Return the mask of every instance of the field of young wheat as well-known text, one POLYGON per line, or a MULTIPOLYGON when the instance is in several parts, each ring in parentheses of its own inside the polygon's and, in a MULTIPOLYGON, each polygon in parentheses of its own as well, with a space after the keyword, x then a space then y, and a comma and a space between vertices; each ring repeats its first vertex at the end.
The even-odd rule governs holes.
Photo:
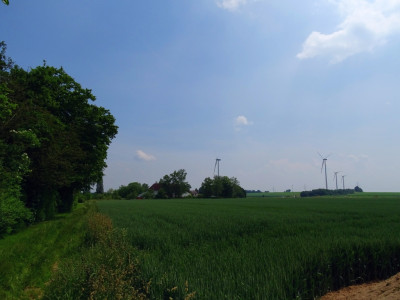
POLYGON ((387 277, 400 271, 400 196, 393 194, 375 196, 365 194, 345 197, 295 198, 199 199, 142 200, 122 201, 98 201, 97 205, 100 211, 110 216, 115 226, 127 229, 130 242, 139 250, 143 276, 152 284, 151 297, 157 299, 168 297, 183 298, 185 293, 194 291, 198 299, 311 299, 343 286, 387 277))

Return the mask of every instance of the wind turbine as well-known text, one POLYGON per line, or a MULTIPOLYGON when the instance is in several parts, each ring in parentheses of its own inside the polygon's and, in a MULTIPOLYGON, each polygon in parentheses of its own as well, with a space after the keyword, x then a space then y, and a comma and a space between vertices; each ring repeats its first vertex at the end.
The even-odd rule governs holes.
POLYGON ((217 167, 217 177, 219 177, 219 162, 222 160, 218 158, 216 158, 214 170, 214 174, 215 176, 215 171, 217 167))
POLYGON ((342 175, 342 178, 343 190, 345 189, 345 185, 344 178, 346 175, 342 175))
POLYGON ((338 172, 334 172, 334 180, 336 180, 336 191, 338 189, 337 174, 341 172, 342 171, 336 171, 338 172))
POLYGON ((322 159, 322 163, 321 172, 322 174, 322 170, 323 170, 325 166, 325 176, 326 190, 328 190, 327 172, 326 164, 327 158, 331 155, 329 155, 325 157, 324 157, 319 153, 318 153, 322 159))

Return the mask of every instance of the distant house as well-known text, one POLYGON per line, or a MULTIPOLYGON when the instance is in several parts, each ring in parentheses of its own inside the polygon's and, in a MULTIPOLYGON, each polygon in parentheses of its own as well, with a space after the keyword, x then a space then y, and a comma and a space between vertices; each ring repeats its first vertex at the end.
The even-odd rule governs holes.
POLYGON ((161 185, 160 184, 156 182, 157 183, 155 183, 148 189, 155 191, 153 192, 157 192, 161 189, 161 185))
MULTIPOLYGON (((156 182, 156 183, 153 184, 149 189, 149 190, 153 191, 153 196, 156 196, 161 187, 160 184, 156 182)), ((142 193, 137 196, 136 199, 145 199, 146 195, 149 192, 147 191, 146 191, 142 193)))
POLYGON ((153 184, 149 189, 153 191, 154 198, 156 196, 161 188, 161 185, 157 182, 153 184))

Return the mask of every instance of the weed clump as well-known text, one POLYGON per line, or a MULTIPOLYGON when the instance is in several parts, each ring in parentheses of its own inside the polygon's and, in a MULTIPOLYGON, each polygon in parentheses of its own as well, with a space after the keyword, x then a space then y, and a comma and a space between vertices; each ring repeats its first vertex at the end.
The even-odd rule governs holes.
POLYGON ((110 218, 99 213, 93 213, 89 216, 88 223, 88 229, 85 242, 81 252, 73 258, 61 263, 55 272, 52 278, 46 287, 43 299, 146 299, 148 294, 149 284, 142 280, 134 248, 129 243, 126 238, 126 230, 114 229, 110 218))

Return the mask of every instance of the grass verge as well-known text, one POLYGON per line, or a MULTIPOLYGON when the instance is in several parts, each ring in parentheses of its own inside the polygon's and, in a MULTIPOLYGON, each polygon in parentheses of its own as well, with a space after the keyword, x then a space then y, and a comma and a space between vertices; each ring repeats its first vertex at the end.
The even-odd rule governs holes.
POLYGON ((142 280, 136 257, 135 250, 126 240, 126 232, 121 229, 113 229, 111 218, 96 212, 89 214, 88 223, 88 229, 86 234, 84 246, 79 253, 68 259, 61 262, 56 272, 46 287, 43 299, 122 299, 126 300, 135 299, 146 299, 150 284, 142 280))
POLYGON ((43 294, 43 288, 52 275, 52 270, 57 264, 59 260, 69 256, 80 248, 85 238, 85 230, 86 214, 89 209, 89 205, 80 205, 73 213, 69 214, 59 215, 55 220, 43 222, 32 226, 14 235, 12 235, 0 240, 0 299, 39 299, 43 294))
MULTIPOLYGON (((98 212, 93 202, 81 206, 71 214, 61 215, 55 220, 41 223, 33 226, 19 233, 0 240, 0 299, 64 299, 108 299, 141 300, 151 298, 151 279, 143 280, 138 259, 140 250, 135 249, 127 238, 127 230, 120 228, 114 228, 110 218, 98 212)), ((189 292, 187 283, 183 291, 173 284, 166 286, 164 292, 165 299, 194 299, 195 292, 189 292)))

